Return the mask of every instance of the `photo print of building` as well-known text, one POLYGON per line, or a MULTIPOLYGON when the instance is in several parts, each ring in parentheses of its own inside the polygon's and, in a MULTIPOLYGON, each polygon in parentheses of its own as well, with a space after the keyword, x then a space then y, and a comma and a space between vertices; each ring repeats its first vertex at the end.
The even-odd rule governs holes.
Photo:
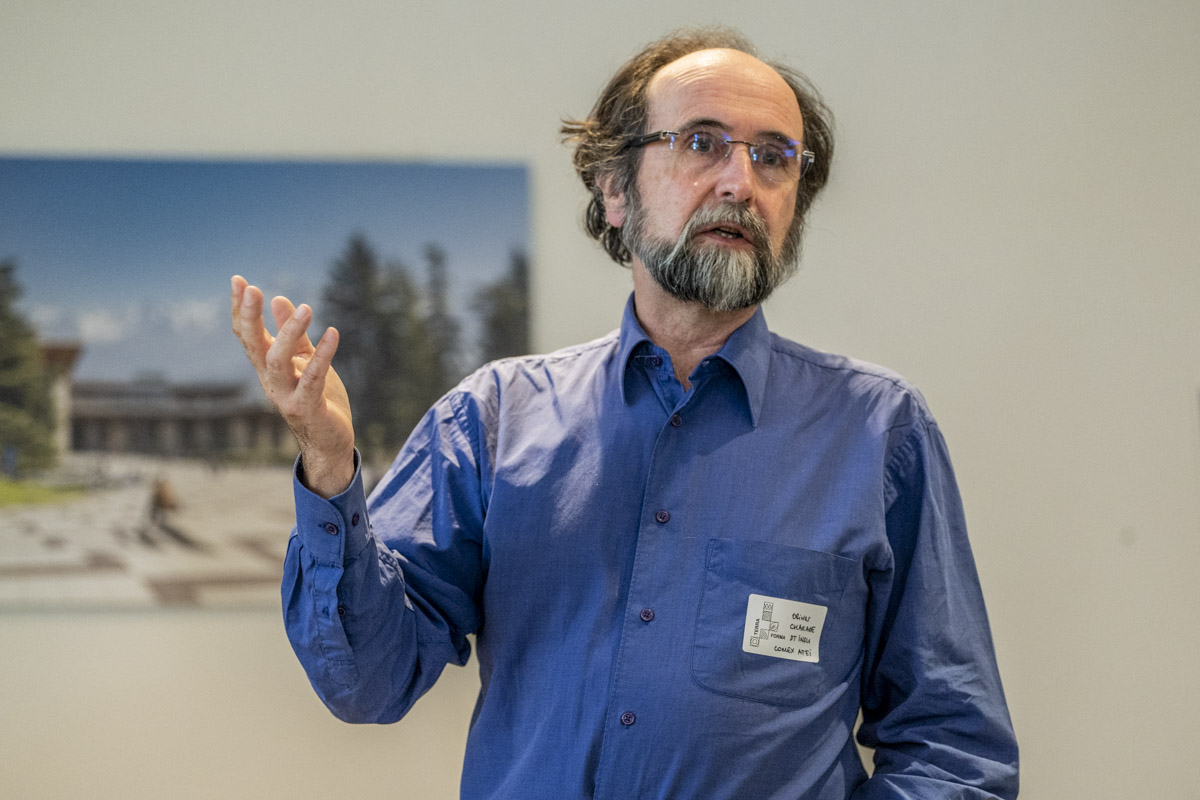
POLYGON ((384 163, 0 158, 0 263, 13 290, 7 301, 14 325, 32 330, 45 400, 41 424, 53 453, 29 469, 31 447, 8 435, 0 414, 1 489, 0 498, 0 608, 277 605, 280 563, 292 522, 290 469, 297 450, 292 436, 265 398, 229 326, 229 275, 241 274, 273 294, 314 306, 314 332, 334 324, 343 336, 335 365, 350 391, 367 479, 380 474, 426 408, 468 371, 491 359, 529 351, 527 171, 517 166, 384 163), (31 502, 32 486, 49 493, 31 502))

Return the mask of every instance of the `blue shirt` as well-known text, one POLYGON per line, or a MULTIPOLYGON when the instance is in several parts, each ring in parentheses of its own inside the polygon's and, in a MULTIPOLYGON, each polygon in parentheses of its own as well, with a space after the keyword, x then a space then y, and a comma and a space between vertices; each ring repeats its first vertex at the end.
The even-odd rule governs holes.
POLYGON ((358 474, 348 491, 326 502, 296 482, 297 523, 286 556, 283 596, 287 633, 318 694, 338 718, 356 722, 398 721, 449 663, 465 665, 475 635, 482 688, 470 726, 461 785, 463 798, 690 798, 827 799, 1016 797, 1017 756, 958 494, 943 438, 918 392, 886 370, 800 346, 769 333, 760 310, 692 373, 688 392, 676 379, 668 354, 650 341, 636 320, 631 300, 618 333, 552 354, 499 361, 477 371, 432 407, 367 502, 358 474), (876 749, 874 776, 866 779, 851 733, 861 707, 861 742, 876 749))

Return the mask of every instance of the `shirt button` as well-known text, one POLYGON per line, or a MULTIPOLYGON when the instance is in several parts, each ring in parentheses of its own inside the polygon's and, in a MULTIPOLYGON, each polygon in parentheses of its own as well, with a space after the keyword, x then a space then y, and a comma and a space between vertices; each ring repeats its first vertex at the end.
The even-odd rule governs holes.
POLYGON ((333 535, 337 535, 339 531, 337 526, 333 523, 326 523, 324 527, 327 534, 333 535))
POLYGON ((640 613, 640 617, 643 621, 648 622, 652 621, 655 616, 653 609, 649 608, 643 608, 640 613))
POLYGON ((673 414, 669 421, 671 426, 676 427, 680 427, 683 423, 682 417, 678 414, 673 414))
POLYGON ((340 618, 346 616, 346 610, 344 606, 339 605, 337 608, 337 612, 340 618))
POLYGON ((357 512, 352 515, 351 523, 352 521, 352 526, 356 526, 359 524, 360 516, 357 512))
POLYGON ((654 367, 660 367, 662 364, 662 358, 656 355, 652 356, 648 359, 650 365, 654 367))
POLYGON ((655 514, 655 519, 658 523, 663 524, 667 523, 670 519, 671 516, 668 510, 659 509, 655 514))
POLYGON ((621 714, 620 720, 623 725, 630 726, 636 722, 636 716, 633 712, 627 711, 621 714))

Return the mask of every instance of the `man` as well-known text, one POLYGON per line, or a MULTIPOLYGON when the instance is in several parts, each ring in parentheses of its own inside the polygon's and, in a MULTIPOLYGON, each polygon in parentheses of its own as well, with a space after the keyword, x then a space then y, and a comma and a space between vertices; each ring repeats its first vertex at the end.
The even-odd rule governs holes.
POLYGON ((463 381, 426 415, 368 502, 363 497, 346 394, 330 366, 338 340, 331 328, 313 348, 304 334, 312 311, 277 297, 271 307, 280 332, 273 339, 261 325, 262 293, 233 278, 233 323, 262 382, 298 437, 297 520, 286 559, 283 593, 288 635, 317 692, 336 715, 350 721, 397 721, 450 663, 465 664, 475 633, 482 685, 468 740, 461 785, 466 798, 1006 798, 1016 796, 1016 752, 957 493, 943 440, 920 395, 891 372, 785 341, 768 333, 759 304, 794 269, 804 213, 825 181, 833 142, 823 106, 801 78, 750 56, 748 43, 726 30, 676 34, 649 46, 614 76, 587 120, 563 128, 577 142, 576 165, 593 196, 587 226, 617 261, 631 262, 634 290, 619 331, 585 345, 489 365, 463 381), (861 708, 861 742, 876 749, 873 777, 862 770, 851 732, 861 708))

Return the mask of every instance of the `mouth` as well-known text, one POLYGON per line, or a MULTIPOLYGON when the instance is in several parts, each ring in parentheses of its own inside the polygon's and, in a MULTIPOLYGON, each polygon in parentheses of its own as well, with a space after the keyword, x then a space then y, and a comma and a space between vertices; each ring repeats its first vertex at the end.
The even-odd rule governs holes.
POLYGON ((748 231, 738 225, 722 223, 704 228, 698 233, 702 236, 732 243, 743 242, 752 247, 754 243, 748 231))

